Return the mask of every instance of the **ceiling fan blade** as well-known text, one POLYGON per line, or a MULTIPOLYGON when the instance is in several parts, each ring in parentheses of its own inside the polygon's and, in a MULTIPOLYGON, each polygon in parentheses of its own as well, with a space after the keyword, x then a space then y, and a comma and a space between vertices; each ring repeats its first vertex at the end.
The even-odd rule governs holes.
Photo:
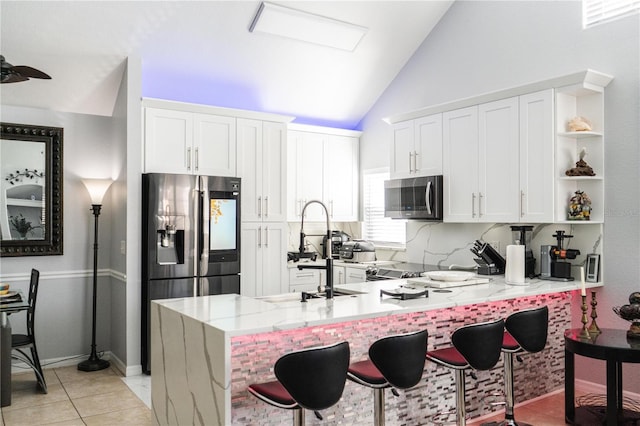
POLYGON ((3 74, 0 83, 4 84, 5 83, 14 83, 16 82, 27 81, 29 77, 25 77, 21 75, 13 73, 9 73, 11 74, 3 74))
POLYGON ((49 75, 41 71, 31 67, 27 66, 13 66, 13 70, 17 73, 25 77, 29 78, 48 79, 52 79, 49 75))

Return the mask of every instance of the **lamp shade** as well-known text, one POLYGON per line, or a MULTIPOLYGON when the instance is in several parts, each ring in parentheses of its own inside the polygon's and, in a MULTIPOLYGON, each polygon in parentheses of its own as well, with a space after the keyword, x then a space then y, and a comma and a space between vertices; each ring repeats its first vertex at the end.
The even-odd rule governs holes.
POLYGON ((82 181, 90 195, 92 204, 101 204, 104 195, 112 183, 113 181, 110 179, 83 179, 82 181))

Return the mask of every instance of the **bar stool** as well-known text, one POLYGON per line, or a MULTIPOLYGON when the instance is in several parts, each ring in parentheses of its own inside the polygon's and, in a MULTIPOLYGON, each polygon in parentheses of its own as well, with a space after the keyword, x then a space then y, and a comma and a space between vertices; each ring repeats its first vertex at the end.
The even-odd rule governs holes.
POLYGON ((258 398, 276 407, 293 410, 293 426, 302 426, 305 422, 305 409, 312 410, 321 421, 322 417, 318 411, 328 408, 337 403, 340 399, 344 389, 350 354, 348 342, 342 342, 333 345, 302 350, 286 354, 277 360, 274 366, 274 372, 277 380, 265 383, 253 384, 248 387, 249 392, 258 398))
POLYGON ((505 420, 499 424, 508 426, 527 425, 523 423, 516 423, 514 416, 514 384, 513 361, 514 355, 523 352, 535 353, 543 350, 546 344, 548 332, 548 306, 530 309, 517 312, 512 314, 506 319, 505 324, 506 331, 504 333, 502 347, 502 351, 504 355, 504 376, 506 401, 505 410, 505 420))
POLYGON ((461 327, 454 331, 451 338, 453 346, 428 352, 426 358, 438 364, 455 370, 456 396, 456 419, 457 425, 462 426, 466 425, 465 388, 465 370, 469 369, 482 370, 489 370, 496 365, 500 357, 504 331, 504 320, 500 319, 495 321, 468 325, 461 327))
POLYGON ((372 388, 374 396, 374 424, 380 426, 385 425, 385 404, 384 389, 392 386, 392 392, 397 396, 397 391, 393 388, 407 389, 416 385, 420 380, 423 374, 427 344, 427 330, 385 337, 374 342, 369 349, 369 359, 351 364, 348 369, 347 378, 359 384, 372 388))

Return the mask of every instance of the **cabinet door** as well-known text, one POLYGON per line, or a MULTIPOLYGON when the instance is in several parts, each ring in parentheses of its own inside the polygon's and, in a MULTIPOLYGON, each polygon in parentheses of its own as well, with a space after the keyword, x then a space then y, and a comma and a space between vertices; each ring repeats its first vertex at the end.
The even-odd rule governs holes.
POLYGON ((414 144, 415 152, 414 156, 415 174, 420 176, 441 175, 442 173, 442 114, 436 114, 414 120, 414 127, 415 139, 414 144))
POLYGON ((193 117, 192 113, 153 108, 145 108, 144 163, 144 173, 174 173, 179 174, 192 173, 193 168, 192 159, 193 117))
POLYGON ((262 242, 262 273, 261 277, 262 283, 262 296, 286 293, 288 289, 288 280, 286 263, 287 255, 288 229, 287 223, 262 223, 263 235, 262 242))
POLYGON ((263 122, 262 157, 262 217, 263 221, 281 222, 286 221, 287 211, 286 197, 287 179, 287 138, 286 125, 282 123, 263 122))
POLYGON ((479 222, 517 222, 519 218, 519 142, 518 98, 516 97, 478 105, 479 135, 479 171, 478 206, 477 210, 479 222))
POLYGON ((554 171, 553 138, 553 121, 554 113, 553 90, 549 89, 539 92, 521 96, 519 102, 520 128, 520 221, 536 223, 550 223, 554 221, 553 215, 554 211, 553 182, 554 171))
POLYGON ((260 296, 262 292, 262 285, 261 281, 264 274, 262 268, 263 263, 262 260, 262 225, 259 223, 253 223, 242 223, 241 228, 241 280, 240 291, 241 295, 252 297, 260 296))
POLYGON ((196 174, 215 176, 236 176, 236 119, 232 117, 227 117, 204 114, 194 114, 194 131, 193 158, 194 164, 193 169, 196 174))
MULTIPOLYGON (((296 174, 295 178, 297 187, 296 200, 300 201, 301 206, 312 200, 322 201, 323 197, 323 155, 325 142, 329 136, 318 133, 299 132, 303 135, 296 140, 297 149, 296 168, 296 174)), ((305 212, 305 221, 325 221, 326 217, 323 209, 319 204, 315 203, 308 206, 305 212)))
POLYGON ((323 200, 329 211, 332 221, 349 222, 358 220, 358 159, 359 138, 344 136, 329 136, 325 146, 324 156, 325 160, 324 171, 324 191, 323 200))
POLYGON ((478 156, 478 110, 477 106, 466 108, 443 113, 443 148, 444 200, 444 222, 470 222, 478 220, 477 202, 478 156))
POLYGON ((346 278, 345 274, 346 268, 343 266, 333 266, 333 275, 334 285, 343 284, 347 283, 346 282, 346 278))
POLYGON ((242 180, 242 193, 241 197, 242 209, 242 221, 262 221, 262 202, 263 170, 262 151, 263 147, 262 140, 262 122, 257 120, 237 119, 238 168, 238 175, 242 180))
POLYGON ((414 157, 414 120, 397 123, 392 128, 393 133, 391 145, 390 178, 403 178, 411 176, 415 168, 414 157))

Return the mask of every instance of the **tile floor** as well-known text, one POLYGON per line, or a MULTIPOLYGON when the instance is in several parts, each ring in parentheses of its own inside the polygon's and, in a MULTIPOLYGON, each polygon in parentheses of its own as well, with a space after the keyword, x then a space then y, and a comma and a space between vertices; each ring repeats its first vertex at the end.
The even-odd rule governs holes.
POLYGON ((124 378, 114 367, 94 372, 79 372, 76 366, 45 369, 45 377, 49 393, 43 395, 36 384, 32 371, 12 375, 12 404, 1 409, 1 426, 26 425, 46 425, 50 424, 63 425, 151 425, 150 396, 150 377, 124 378))
MULTIPOLYGON (((28 425, 151 425, 150 398, 150 377, 145 375, 124 378, 114 367, 100 371, 87 373, 78 371, 76 366, 44 369, 49 392, 43 395, 38 389, 32 371, 12 375, 13 391, 12 406, 1 408, 1 426, 28 425)), ((515 417, 519 421, 541 426, 556 426, 564 425, 564 392, 556 392, 515 409, 515 417)), ((482 423, 503 420, 503 412, 491 418, 484 418, 480 421, 468 422, 469 426, 478 426, 482 423)))

